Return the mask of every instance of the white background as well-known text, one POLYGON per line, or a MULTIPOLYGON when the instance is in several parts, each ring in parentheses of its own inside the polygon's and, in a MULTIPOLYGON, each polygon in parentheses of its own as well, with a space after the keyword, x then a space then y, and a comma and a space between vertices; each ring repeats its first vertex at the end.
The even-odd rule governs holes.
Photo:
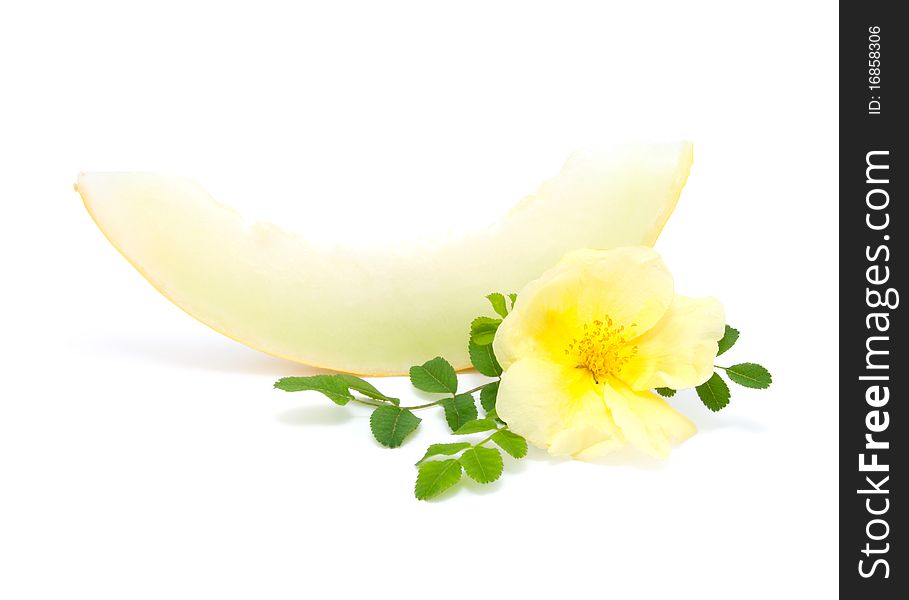
MULTIPOLYGON (((526 597, 704 598, 831 597, 835 594, 836 500, 836 4, 769 0, 757 8, 728 2, 512 3, 206 3, 181 2, 21 2, 0 7, 0 169, 4 186, 0 238, 3 280, 0 409, 0 598, 278 598, 526 597), (366 410, 335 407, 319 396, 277 393, 270 386, 278 376, 309 373, 308 368, 259 354, 206 329, 161 297, 110 247, 88 217, 71 187, 79 170, 163 170, 197 176, 217 196, 248 214, 344 242, 377 231, 386 236, 430 235, 490 221, 556 171, 572 149, 635 138, 694 141, 696 158, 689 184, 658 245, 684 293, 718 295, 742 337, 728 359, 761 361, 775 373, 771 392, 736 389, 729 408, 710 415, 689 392, 672 402, 701 427, 665 464, 588 465, 532 454, 491 486, 468 485, 437 503, 418 503, 412 497, 413 464, 427 444, 446 439, 442 416, 427 412, 420 433, 399 450, 382 449, 370 438, 366 410)), ((408 394, 401 380, 380 385, 408 394)))

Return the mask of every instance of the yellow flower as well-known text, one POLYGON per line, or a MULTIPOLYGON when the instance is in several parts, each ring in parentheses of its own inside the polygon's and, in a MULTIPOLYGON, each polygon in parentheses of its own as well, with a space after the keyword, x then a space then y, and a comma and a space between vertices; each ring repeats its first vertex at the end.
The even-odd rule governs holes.
POLYGON ((642 246, 607 250, 582 250, 568 253, 558 265, 521 290, 515 308, 500 325, 494 340, 494 351, 504 371, 498 393, 497 412, 512 430, 554 455, 591 460, 629 444, 650 455, 666 457, 672 443, 679 443, 695 433, 695 425, 650 390, 657 387, 684 388, 700 385, 711 376, 719 338, 724 334, 725 317, 722 305, 714 298, 692 298, 675 295, 672 277, 656 251, 642 246))

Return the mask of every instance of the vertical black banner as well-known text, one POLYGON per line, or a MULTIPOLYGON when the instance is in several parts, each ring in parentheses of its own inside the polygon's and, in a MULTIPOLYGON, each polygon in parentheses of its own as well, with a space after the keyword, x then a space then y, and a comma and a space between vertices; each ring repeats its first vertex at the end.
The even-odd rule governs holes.
POLYGON ((909 412, 902 406, 909 400, 907 344, 902 303, 909 266, 906 261, 907 143, 903 112, 909 109, 903 80, 909 72, 906 50, 909 24, 896 13, 905 8, 901 3, 846 0, 840 3, 839 47, 840 331, 840 550, 840 586, 842 598, 905 598, 909 567, 896 557, 904 557, 906 496, 895 491, 906 486, 909 412))

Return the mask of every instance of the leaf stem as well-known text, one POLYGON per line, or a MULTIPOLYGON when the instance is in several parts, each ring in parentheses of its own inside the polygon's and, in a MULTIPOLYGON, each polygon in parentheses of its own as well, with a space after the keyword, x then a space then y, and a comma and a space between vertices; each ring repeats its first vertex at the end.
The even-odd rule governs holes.
POLYGON ((393 406, 392 404, 388 403, 377 402, 373 402, 355 397, 353 397, 349 400, 355 402, 368 406, 376 407, 387 406, 393 406))
POLYGON ((721 366, 717 365, 714 365, 714 367, 720 369, 724 370, 728 370, 728 368, 726 367, 721 366))
POLYGON ((500 381, 500 378, 498 378, 494 381, 491 381, 476 387, 463 393, 467 394, 472 394, 500 381))
MULTIPOLYGON (((388 401, 383 401, 377 398, 373 401, 369 399, 355 397, 349 399, 360 404, 372 407, 391 406, 396 406, 388 401)), ((453 394, 449 397, 441 398, 435 401, 419 405, 411 406, 400 406, 399 409, 412 411, 427 408, 438 405, 443 401, 455 397, 460 394, 453 394)), ((500 381, 500 377, 495 380, 485 383, 463 393, 464 394, 473 394, 491 385, 500 381)))
POLYGON ((446 397, 432 402, 420 405, 403 407, 401 408, 408 410, 414 410, 426 408, 437 405, 444 400, 450 399, 446 397))
POLYGON ((500 379, 496 379, 496 380, 485 383, 460 394, 452 394, 450 398, 448 397, 442 398, 435 401, 419 405, 413 406, 401 407, 402 409, 409 410, 416 410, 431 407, 437 405, 443 401, 458 396, 456 395, 472 394, 500 381, 500 379))

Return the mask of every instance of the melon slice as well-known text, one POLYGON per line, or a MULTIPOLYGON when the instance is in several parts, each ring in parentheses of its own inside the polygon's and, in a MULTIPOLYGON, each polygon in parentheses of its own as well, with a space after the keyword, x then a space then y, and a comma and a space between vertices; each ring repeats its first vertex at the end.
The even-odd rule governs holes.
POLYGON ((604 153, 573 156, 558 175, 520 202, 495 225, 442 242, 414 244, 408 249, 324 248, 267 223, 246 224, 238 213, 212 199, 201 186, 188 179, 141 173, 82 173, 76 187, 93 219, 110 241, 155 288, 192 316, 221 333, 260 351, 310 365, 358 374, 389 375, 406 373, 411 366, 442 355, 459 368, 470 367, 467 349, 468 325, 475 316, 490 313, 485 296, 492 291, 514 292, 558 262, 565 252, 579 248, 653 244, 674 208, 689 173, 693 152, 690 143, 623 146, 604 153))

